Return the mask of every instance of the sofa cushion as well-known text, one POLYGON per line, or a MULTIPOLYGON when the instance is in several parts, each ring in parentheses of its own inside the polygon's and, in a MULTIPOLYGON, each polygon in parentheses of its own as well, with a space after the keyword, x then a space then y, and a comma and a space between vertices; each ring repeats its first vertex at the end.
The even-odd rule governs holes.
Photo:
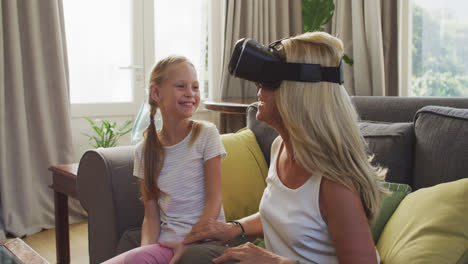
POLYGON ((236 133, 221 135, 221 139, 224 145, 227 155, 226 159, 222 162, 222 192, 223 204, 226 220, 230 220, 239 219, 245 216, 258 212, 259 206, 263 191, 266 186, 265 179, 267 175, 268 169, 266 162, 253 133, 250 129, 243 129, 236 133))
POLYGON ((410 194, 405 197, 387 223, 377 244, 377 248, 383 263, 455 263, 462 258, 468 249, 468 205, 467 201, 468 189, 468 178, 456 181, 442 184, 427 188, 423 188, 410 194))
POLYGON ((467 177, 468 165, 468 109, 463 109, 435 106, 426 106, 419 110, 416 115, 414 121, 416 141, 415 145, 414 178, 413 184, 415 190, 421 188, 435 185, 440 183, 452 181, 467 177))
POLYGON ((388 169, 386 180, 388 182, 407 184, 411 186, 412 182, 413 154, 414 138, 413 123, 388 123, 364 121, 359 123, 359 126, 362 134, 368 143, 370 154, 374 154, 374 159, 372 163, 375 165, 379 165, 388 169))
POLYGON ((382 205, 378 216, 376 220, 371 227, 372 236, 373 236, 374 243, 377 243, 382 231, 388 220, 392 215, 398 206, 405 196, 411 192, 411 186, 404 184, 394 183, 384 182, 384 187, 388 189, 392 193, 389 195, 384 197, 382 201, 382 205))

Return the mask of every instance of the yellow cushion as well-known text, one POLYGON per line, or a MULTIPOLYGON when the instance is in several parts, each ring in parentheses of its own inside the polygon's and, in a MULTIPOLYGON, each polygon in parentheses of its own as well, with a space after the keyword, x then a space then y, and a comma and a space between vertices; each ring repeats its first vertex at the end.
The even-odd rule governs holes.
POLYGON ((266 186, 265 179, 267 175, 268 169, 265 159, 257 142, 254 133, 248 129, 244 129, 232 134, 225 134, 220 136, 228 156, 222 163, 222 190, 223 204, 226 220, 234 220, 258 212, 259 204, 264 190, 266 186))
POLYGON ((388 221, 377 244, 377 248, 383 264, 402 263, 457 263, 468 249, 468 178, 456 181, 437 185, 432 187, 420 189, 406 196, 388 221))

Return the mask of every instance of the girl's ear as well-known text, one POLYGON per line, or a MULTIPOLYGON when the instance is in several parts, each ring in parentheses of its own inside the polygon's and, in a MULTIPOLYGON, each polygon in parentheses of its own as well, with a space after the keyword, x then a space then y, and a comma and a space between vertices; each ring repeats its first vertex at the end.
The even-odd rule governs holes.
POLYGON ((160 90, 161 90, 159 86, 155 84, 151 84, 150 87, 150 94, 152 99, 159 103, 161 99, 161 95, 160 90))

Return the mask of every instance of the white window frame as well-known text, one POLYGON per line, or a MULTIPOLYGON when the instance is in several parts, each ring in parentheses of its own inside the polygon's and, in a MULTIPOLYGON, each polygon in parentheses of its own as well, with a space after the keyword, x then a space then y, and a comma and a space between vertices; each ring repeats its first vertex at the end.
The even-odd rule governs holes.
POLYGON ((398 31, 399 45, 398 56, 400 59, 400 61, 398 69, 400 78, 399 79, 399 94, 402 96, 408 96, 411 85, 412 72, 411 61, 412 55, 411 51, 412 43, 412 18, 410 0, 398 0, 398 8, 399 12, 398 15, 399 23, 400 27, 398 31))
POLYGON ((72 117, 80 117, 85 116, 89 117, 106 116, 115 116, 136 115, 140 107, 144 100, 145 91, 149 78, 149 70, 153 66, 154 54, 153 48, 154 46, 154 33, 153 0, 139 0, 130 2, 133 3, 132 9, 133 27, 132 25, 133 41, 132 45, 133 53, 133 61, 131 65, 123 65, 120 67, 133 71, 132 78, 133 87, 132 94, 133 99, 131 102, 115 103, 71 103, 71 113, 72 117))
MULTIPOLYGON (((77 117, 122 116, 136 115, 145 100, 145 91, 148 87, 150 73, 155 62, 154 45, 154 0, 134 0, 132 13, 133 21, 133 61, 132 65, 121 65, 129 70, 133 71, 132 80, 133 84, 133 101, 120 103, 71 103, 71 116, 75 118, 77 117)), ((209 80, 208 93, 208 98, 202 98, 196 113, 208 111, 204 108, 203 100, 210 98, 213 93, 214 88, 209 80)), ((205 72, 201 72, 197 74, 205 74, 205 72)))

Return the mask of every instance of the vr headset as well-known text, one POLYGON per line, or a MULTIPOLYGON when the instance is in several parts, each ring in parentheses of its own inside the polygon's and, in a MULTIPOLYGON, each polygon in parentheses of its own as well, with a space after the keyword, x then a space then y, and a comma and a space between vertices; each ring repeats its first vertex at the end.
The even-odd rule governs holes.
POLYGON ((343 64, 342 59, 338 67, 323 67, 319 64, 293 63, 285 62, 279 53, 277 47, 283 39, 275 41, 267 47, 251 39, 242 38, 236 42, 228 67, 230 74, 240 78, 259 83, 263 88, 270 89, 274 89, 278 88, 283 80, 297 81, 302 82, 329 82, 343 84, 344 80, 343 64))

